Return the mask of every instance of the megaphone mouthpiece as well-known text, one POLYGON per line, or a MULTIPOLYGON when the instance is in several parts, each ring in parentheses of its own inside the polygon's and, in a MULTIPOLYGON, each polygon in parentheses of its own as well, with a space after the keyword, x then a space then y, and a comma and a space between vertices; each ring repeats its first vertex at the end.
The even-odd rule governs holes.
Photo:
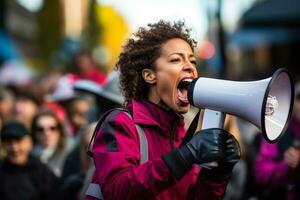
POLYGON ((194 106, 193 96, 194 92, 194 88, 196 83, 199 78, 195 79, 190 83, 190 84, 188 88, 188 95, 187 95, 189 103, 194 106))

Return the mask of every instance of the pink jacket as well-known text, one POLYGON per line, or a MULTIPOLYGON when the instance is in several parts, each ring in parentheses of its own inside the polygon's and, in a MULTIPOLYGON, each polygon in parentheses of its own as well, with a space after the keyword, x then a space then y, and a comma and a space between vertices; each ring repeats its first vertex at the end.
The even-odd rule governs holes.
MULTIPOLYGON (((162 200, 189 199, 205 199, 210 200, 217 199, 221 199, 225 191, 227 185, 227 181, 221 182, 214 182, 202 179, 199 174, 199 170, 196 166, 184 176, 181 180, 177 180, 165 164, 161 158, 162 154, 170 151, 171 149, 179 146, 185 134, 184 123, 183 118, 173 113, 168 112, 148 101, 138 101, 134 100, 126 107, 132 114, 132 120, 126 113, 118 111, 114 111, 107 116, 96 136, 93 147, 93 156, 96 169, 93 175, 92 183, 97 183, 101 185, 101 189, 105 200, 130 199, 158 199, 162 200), (139 124, 143 129, 147 138, 149 153, 149 160, 141 165, 139 162, 141 157, 139 146, 139 137, 134 123, 139 124)), ((94 199, 87 195, 85 199, 94 199)))
POLYGON ((293 146, 293 141, 300 140, 300 125, 296 119, 292 118, 291 122, 288 129, 283 135, 278 143, 270 144, 264 140, 261 141, 259 152, 256 158, 254 165, 254 180, 258 187, 263 188, 263 192, 267 194, 270 199, 279 198, 281 194, 283 199, 289 200, 294 199, 298 199, 294 196, 296 195, 295 191, 296 187, 294 186, 300 184, 299 179, 294 178, 300 176, 296 174, 299 173, 299 168, 295 170, 288 166, 283 157, 285 152, 288 148, 293 146))

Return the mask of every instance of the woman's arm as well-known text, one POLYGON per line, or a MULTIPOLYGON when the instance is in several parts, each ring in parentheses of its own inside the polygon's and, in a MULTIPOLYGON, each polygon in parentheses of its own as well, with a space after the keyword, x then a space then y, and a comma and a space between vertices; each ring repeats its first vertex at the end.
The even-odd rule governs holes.
POLYGON ((96 171, 96 176, 101 186, 101 189, 105 200, 112 199, 146 199, 154 197, 172 185, 176 184, 176 180, 161 158, 150 160, 142 164, 139 164, 140 156, 138 135, 134 123, 125 113, 119 112, 112 112, 103 123, 103 124, 95 139, 93 147, 93 154, 96 171))

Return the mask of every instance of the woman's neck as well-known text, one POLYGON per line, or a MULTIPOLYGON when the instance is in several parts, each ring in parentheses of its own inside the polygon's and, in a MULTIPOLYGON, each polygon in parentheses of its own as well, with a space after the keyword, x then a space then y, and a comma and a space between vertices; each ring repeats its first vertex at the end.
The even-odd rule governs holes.
POLYGON ((160 99, 148 97, 148 99, 147 100, 152 103, 157 105, 165 110, 169 112, 170 110, 170 108, 160 99))

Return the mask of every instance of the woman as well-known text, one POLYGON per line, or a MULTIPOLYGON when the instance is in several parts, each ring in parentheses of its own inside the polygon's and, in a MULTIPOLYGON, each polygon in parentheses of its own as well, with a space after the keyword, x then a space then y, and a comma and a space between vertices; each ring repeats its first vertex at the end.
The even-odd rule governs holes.
MULTIPOLYGON (((183 22, 171 23, 161 21, 155 24, 149 24, 147 28, 140 28, 133 38, 128 40, 119 58, 117 67, 120 71, 120 86, 125 98, 126 108, 132 117, 128 116, 127 113, 117 110, 110 112, 103 122, 94 141, 92 153, 96 169, 92 181, 92 186, 100 185, 104 199, 220 199, 223 195, 234 164, 238 161, 240 153, 238 144, 232 136, 223 130, 219 129, 209 129, 197 134, 186 144, 180 145, 185 134, 183 114, 188 112, 190 106, 187 97, 187 88, 190 82, 197 77, 196 64, 196 59, 193 53, 195 42, 190 38, 188 29, 186 29, 183 22), (141 164, 141 151, 139 145, 139 138, 135 124, 141 126, 145 133, 148 144, 148 160, 141 164), (219 161, 219 166, 211 170, 203 169, 199 172, 199 168, 193 165, 207 163, 213 161, 219 161)), ((93 199, 92 194, 85 199, 93 199)))
POLYGON ((34 147, 32 153, 40 159, 44 163, 53 171, 55 175, 60 176, 65 159, 69 149, 69 141, 67 141, 67 135, 65 134, 63 126, 55 114, 55 113, 50 110, 46 109, 42 110, 34 117, 32 125, 32 131, 34 142, 34 147))

